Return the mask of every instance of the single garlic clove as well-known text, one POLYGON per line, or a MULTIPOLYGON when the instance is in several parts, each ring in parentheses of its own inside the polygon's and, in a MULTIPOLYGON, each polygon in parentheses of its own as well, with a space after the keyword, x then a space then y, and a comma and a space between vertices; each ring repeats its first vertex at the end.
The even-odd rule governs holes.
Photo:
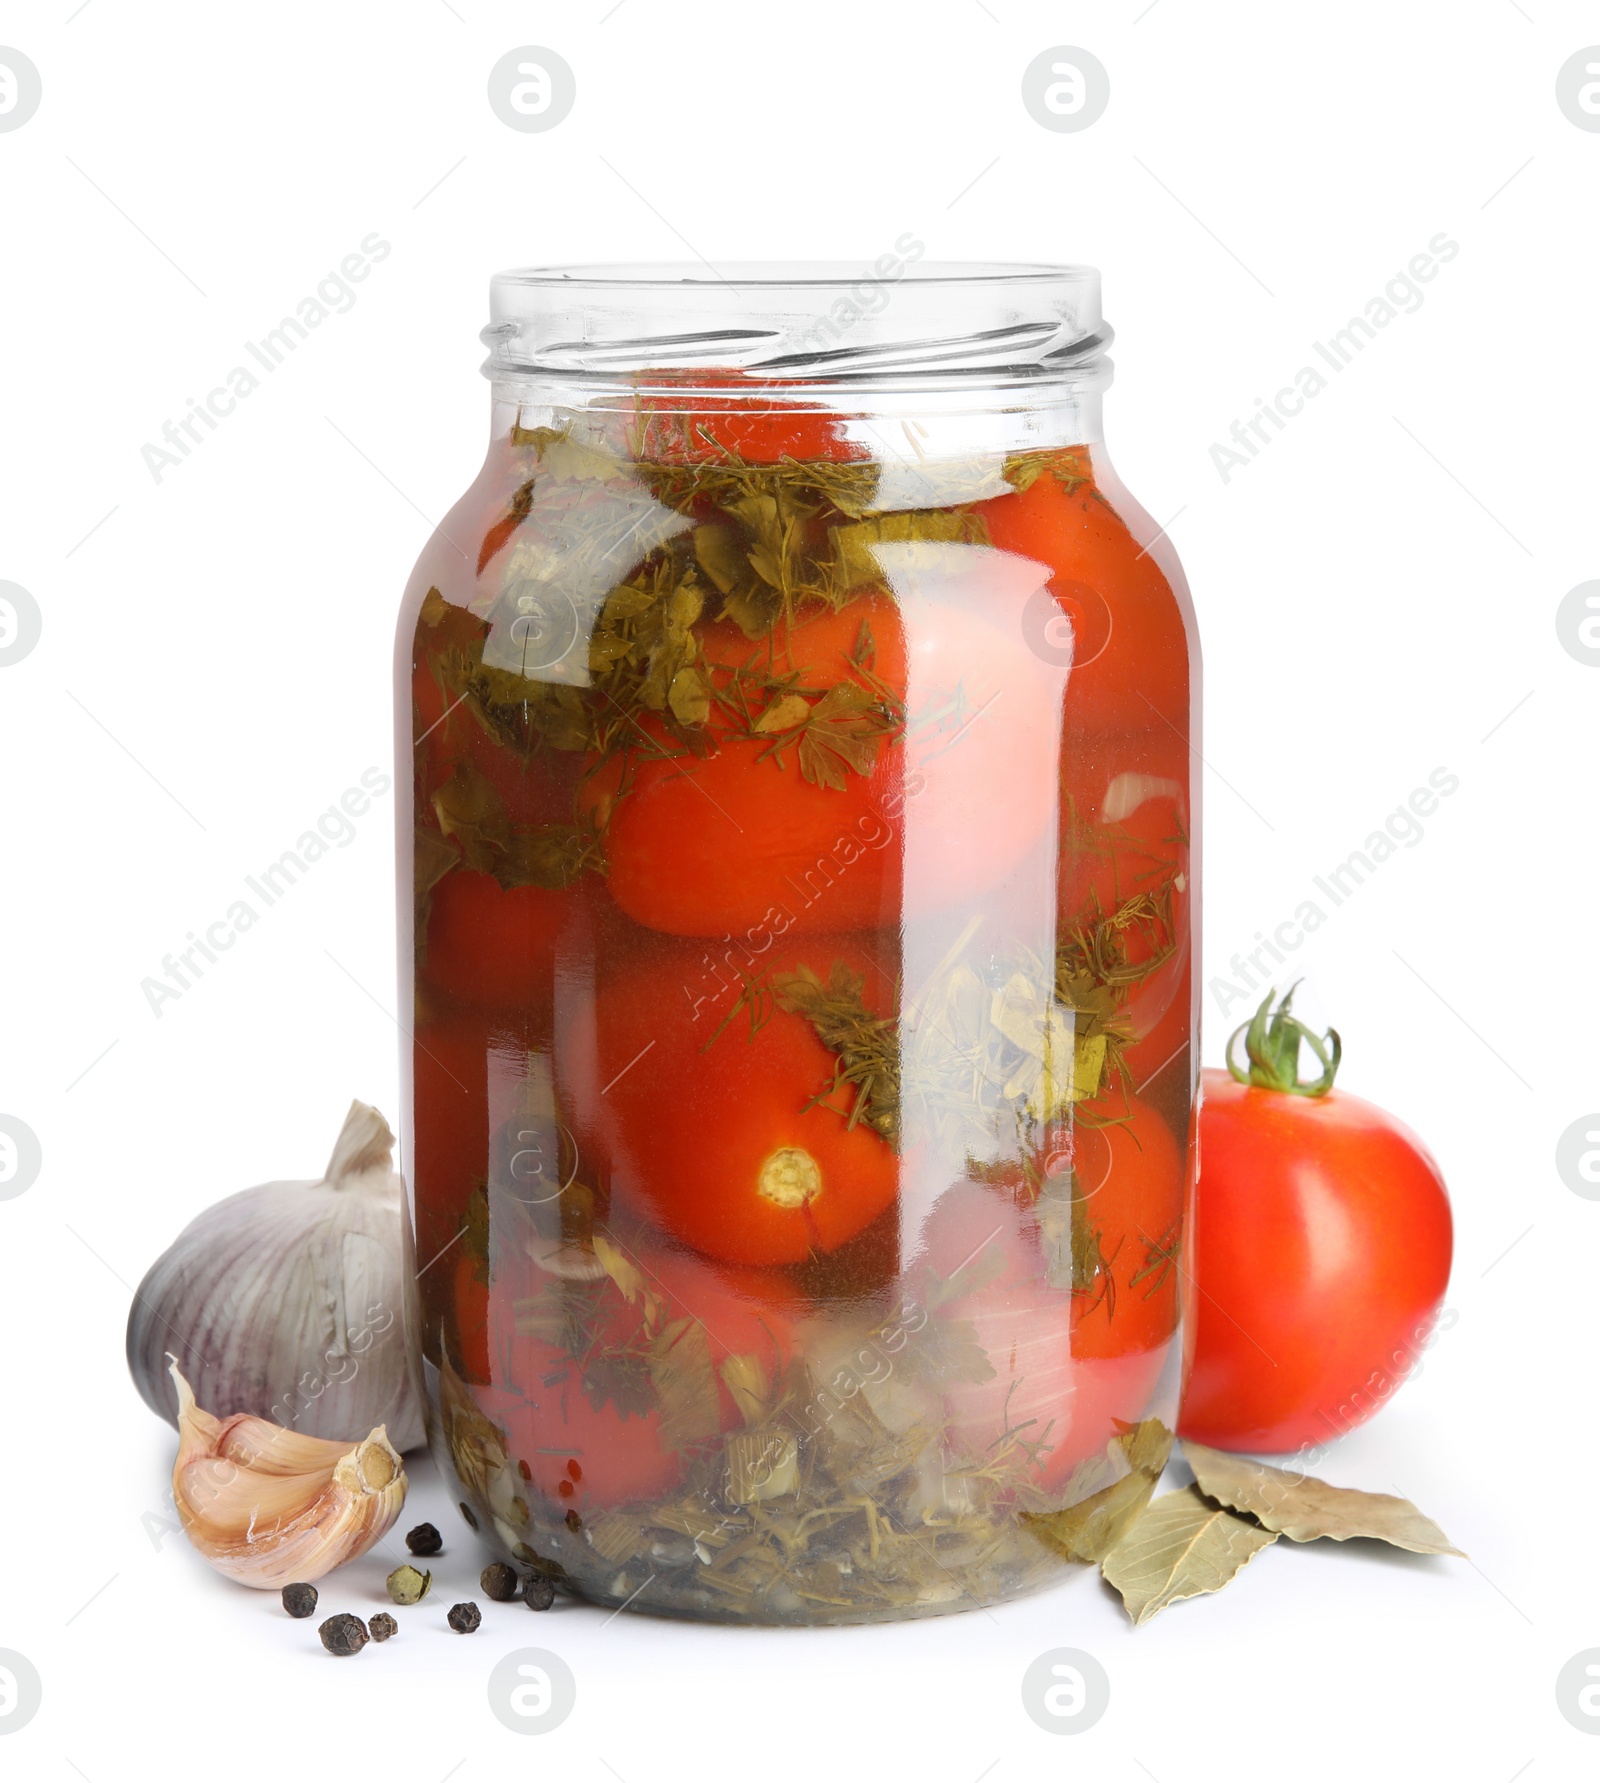
POLYGON ((354 1446, 300 1435, 244 1413, 223 1421, 201 1409, 173 1359, 170 1370, 178 1393, 180 1444, 173 1475, 174 1496, 185 1532, 198 1552, 217 1570, 252 1588, 278 1590, 288 1583, 313 1581, 372 1547, 400 1516, 408 1486, 402 1462, 381 1426, 354 1446))

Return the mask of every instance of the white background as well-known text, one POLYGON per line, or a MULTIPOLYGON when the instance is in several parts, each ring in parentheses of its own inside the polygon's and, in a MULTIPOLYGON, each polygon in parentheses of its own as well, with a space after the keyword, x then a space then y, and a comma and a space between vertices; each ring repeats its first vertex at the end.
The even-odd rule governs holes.
MULTIPOLYGON (((468 0, 246 7, 59 0, 0 6, 0 34, 43 72, 38 115, 0 140, 0 575, 31 590, 45 616, 40 647, 0 676, 6 826, 0 1108, 34 1127, 45 1159, 34 1187, 0 1206, 0 1646, 25 1651, 45 1679, 41 1714, 0 1749, 7 1777, 105 1782, 172 1767, 250 1777, 345 1769, 427 1783, 536 1770, 566 1778, 1158 1778, 1259 1774, 1579 1778, 1600 1752, 1556 1712, 1557 1669, 1600 1639, 1593 1314, 1600 1207, 1569 1192, 1553 1165, 1558 1135, 1600 1102, 1592 918, 1599 673, 1560 648, 1556 604, 1597 570, 1594 322, 1599 144, 1557 109, 1556 70, 1600 34, 1600 7, 1549 0, 1318 5, 881 0, 845 8, 738 0, 586 0, 563 7, 468 0), (128 1386, 120 1352, 131 1283, 199 1207, 253 1181, 318 1172, 352 1094, 395 1107, 390 798, 185 996, 153 1017, 139 983, 390 750, 391 617, 413 556, 480 462, 488 409, 477 334, 496 267, 565 258, 827 256, 869 262, 909 229, 938 257, 1077 259, 1100 265, 1118 342, 1107 439, 1123 478, 1172 534, 1193 582, 1206 653, 1206 975, 1279 921, 1439 766, 1459 790, 1298 955, 1318 1014, 1344 1030, 1347 1086, 1400 1112, 1435 1148, 1456 1198, 1455 1323, 1391 1407, 1326 1458, 1328 1478, 1409 1494, 1472 1554, 1472 1563, 1278 1543, 1224 1595, 1176 1607, 1139 1632, 1090 1573, 1021 1605, 890 1630, 754 1633, 500 1605, 470 1640, 422 1629, 338 1666, 271 1601, 217 1581, 161 1522, 173 1441, 128 1386), (158 484, 139 453, 373 230, 394 250, 336 316, 158 484), (1255 461, 1224 483, 1208 453, 1442 230, 1460 255, 1255 461), (529 1643, 558 1649, 578 1677, 578 1708, 560 1730, 523 1740, 489 1716, 484 1684, 500 1654, 529 1643), (1113 1695, 1098 1727, 1059 1739, 1025 1718, 1018 1683, 1039 1652, 1067 1644, 1099 1657, 1113 1695), (489 66, 527 43, 555 47, 577 72, 577 106, 548 134, 513 133, 485 102, 489 66), (1079 135, 1043 130, 1020 103, 1024 66, 1056 44, 1090 48, 1111 72, 1110 108, 1079 135)), ((428 1482, 409 1505, 447 1530, 443 1606, 470 1591, 481 1561, 428 1482)), ((388 1558, 327 1588, 368 1614, 388 1558)), ((1208 996, 1208 1061, 1227 1030, 1208 996)))

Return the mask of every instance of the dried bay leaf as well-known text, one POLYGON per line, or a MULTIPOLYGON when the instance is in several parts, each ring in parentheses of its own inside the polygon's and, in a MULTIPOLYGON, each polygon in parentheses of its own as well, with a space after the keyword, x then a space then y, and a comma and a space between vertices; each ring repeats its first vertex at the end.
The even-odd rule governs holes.
POLYGON ((1061 1509, 1023 1513, 1023 1522, 1069 1558, 1088 1563, 1100 1563, 1141 1514, 1152 1497, 1174 1441, 1172 1432, 1158 1418, 1147 1418, 1111 1439, 1102 1453, 1089 1457, 1075 1469, 1067 1488, 1069 1502, 1061 1509))
POLYGON ((1128 1428, 1116 1439, 1125 1452, 1129 1465, 1136 1470, 1150 1471, 1157 1478, 1166 1466, 1174 1439, 1173 1433, 1159 1418, 1149 1417, 1128 1428))
POLYGON ((1024 1522, 1070 1559, 1091 1563, 1103 1561, 1149 1502, 1156 1485, 1156 1477, 1136 1470, 1063 1510, 1043 1513, 1023 1513, 1024 1522))
POLYGON ((1434 1523, 1401 1497, 1333 1486, 1307 1475, 1298 1475, 1271 1465, 1185 1441, 1181 1446, 1201 1491, 1220 1503, 1254 1517, 1269 1530, 1299 1542, 1324 1539, 1370 1538, 1417 1553, 1464 1556, 1434 1523))
POLYGON ((1102 1575, 1117 1589, 1135 1626, 1142 1624, 1173 1602, 1222 1589, 1254 1556, 1277 1539, 1277 1534, 1211 1502, 1193 1485, 1156 1499, 1102 1560, 1102 1575))

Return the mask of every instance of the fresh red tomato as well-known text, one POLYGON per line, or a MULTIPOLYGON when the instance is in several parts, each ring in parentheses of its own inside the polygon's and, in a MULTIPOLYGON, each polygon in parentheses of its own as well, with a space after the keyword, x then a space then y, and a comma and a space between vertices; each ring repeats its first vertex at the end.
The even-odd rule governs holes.
POLYGON ((554 890, 536 886, 503 887, 493 875, 459 868, 447 874, 431 891, 425 968, 428 983, 444 995, 463 1003, 514 1010, 548 1001, 552 990, 557 943, 579 914, 586 893, 580 884, 554 890))
MULTIPOLYGON (((964 903, 1002 879, 1026 854, 1054 817, 1053 771, 1048 794, 1040 778, 1039 738, 1056 734, 1058 693, 1024 643, 958 604, 921 610, 908 641, 892 602, 868 596, 838 611, 795 625, 771 655, 773 676, 799 671, 810 711, 794 710, 795 723, 754 736, 738 735, 725 706, 707 728, 708 753, 659 757, 644 749, 604 764, 589 781, 584 802, 604 817, 610 892, 627 915, 649 927, 684 935, 741 935, 779 919, 796 933, 872 928, 896 921, 902 906, 918 913, 964 903), (811 749, 837 767, 826 741, 834 724, 820 695, 840 683, 879 692, 910 707, 904 733, 868 737, 869 773, 843 766, 838 785, 822 784, 802 770, 802 750, 811 749), (871 676, 853 660, 865 622, 878 648, 871 676)), ((768 652, 715 627, 707 651, 719 689, 731 691, 735 668, 768 660, 768 652)), ((666 733, 642 722, 646 739, 658 750, 666 733)), ((759 725, 768 708, 748 714, 759 725)))
POLYGON ((1449 1279, 1453 1220, 1440 1170, 1417 1136, 1381 1108, 1331 1087, 1338 1060, 1337 1035, 1315 1038, 1290 1013, 1291 992, 1275 1012, 1264 1002, 1246 1034, 1247 1081, 1220 1070, 1206 1070, 1200 1124, 1202 1162, 1191 1264, 1196 1280, 1192 1365, 1179 1422, 1182 1435, 1217 1448, 1273 1453, 1323 1445, 1372 1415, 1409 1371, 1426 1341, 1449 1279), (1302 1084, 1297 1061, 1303 1038, 1326 1064, 1316 1085, 1302 1084))
POLYGON ((1184 611, 1155 558, 1090 480, 1070 492, 1047 470, 1026 489, 978 504, 994 546, 1048 566, 1053 571, 1052 592, 1071 625, 1073 660, 1066 703, 1074 727, 1129 731, 1163 720, 1185 731, 1189 720, 1188 651, 1184 611))
POLYGON ((612 1196, 691 1248, 724 1262, 765 1265, 792 1263, 838 1247, 864 1229, 896 1197, 900 1164, 892 1144, 864 1121, 850 1124, 857 1093, 847 1085, 830 1093, 837 1061, 803 1015, 776 1008, 767 989, 758 996, 762 1020, 754 1034, 739 971, 762 979, 808 967, 825 982, 840 959, 862 976, 865 1007, 880 1018, 889 1010, 894 971, 878 958, 876 938, 857 936, 772 942, 760 957, 657 942, 614 954, 592 1003, 566 1012, 558 1055, 578 1122, 580 1152, 609 1164, 612 1196))

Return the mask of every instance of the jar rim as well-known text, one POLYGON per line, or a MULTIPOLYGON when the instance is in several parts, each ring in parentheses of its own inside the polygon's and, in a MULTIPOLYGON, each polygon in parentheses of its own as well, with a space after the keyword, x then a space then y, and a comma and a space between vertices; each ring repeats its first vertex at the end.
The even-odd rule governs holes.
POLYGON ((1006 385, 1064 380, 1101 388, 1110 371, 1103 356, 1112 336, 1100 313, 1100 275, 1093 266, 1034 262, 925 260, 923 242, 907 231, 866 266, 834 261, 581 263, 508 269, 491 278, 491 320, 480 336, 490 351, 484 374, 497 382, 553 377, 583 385, 623 385, 640 378, 680 382, 705 372, 805 385, 892 381, 962 387, 984 379, 1006 385))
POLYGON ((492 286, 570 288, 578 284, 607 288, 670 288, 696 286, 769 290, 787 287, 810 289, 910 283, 925 285, 1066 284, 1076 286, 1099 279, 1097 268, 1071 263, 985 261, 912 261, 900 271, 882 275, 857 263, 830 260, 796 261, 725 262, 723 271, 708 262, 596 262, 510 268, 494 274, 492 286))

